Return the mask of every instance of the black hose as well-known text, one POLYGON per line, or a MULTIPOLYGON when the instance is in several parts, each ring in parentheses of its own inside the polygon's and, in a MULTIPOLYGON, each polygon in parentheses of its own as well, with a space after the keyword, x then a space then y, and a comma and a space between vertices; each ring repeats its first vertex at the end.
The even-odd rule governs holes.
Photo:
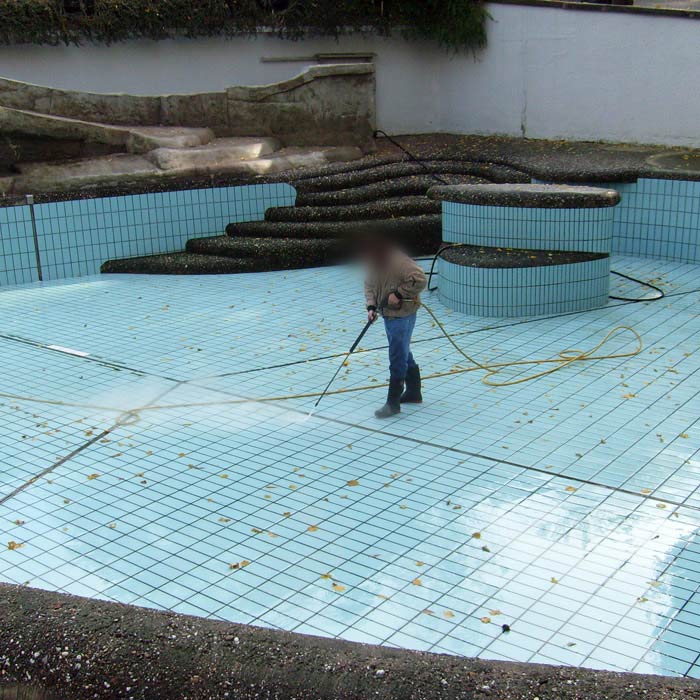
POLYGON ((658 287, 648 282, 645 282, 622 273, 612 270, 611 269, 610 273, 653 290, 659 294, 657 296, 650 298, 629 298, 614 296, 610 295, 609 299, 618 300, 632 303, 636 303, 661 300, 666 296, 664 291, 658 287))
POLYGON ((417 163, 425 170, 427 174, 434 178, 438 183, 448 186, 449 182, 432 172, 430 170, 423 160, 415 156, 398 142, 382 130, 374 130, 374 137, 376 138, 380 135, 385 138, 404 153, 407 155, 410 160, 417 163))

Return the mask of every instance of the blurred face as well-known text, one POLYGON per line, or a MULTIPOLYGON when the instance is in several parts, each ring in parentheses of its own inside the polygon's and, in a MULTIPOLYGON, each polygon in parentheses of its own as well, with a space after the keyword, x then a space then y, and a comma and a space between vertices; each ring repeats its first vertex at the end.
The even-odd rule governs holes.
POLYGON ((380 268, 385 265, 389 257, 391 251, 391 247, 384 237, 379 234, 366 232, 361 234, 358 238, 358 255, 360 259, 365 265, 375 268, 380 268))

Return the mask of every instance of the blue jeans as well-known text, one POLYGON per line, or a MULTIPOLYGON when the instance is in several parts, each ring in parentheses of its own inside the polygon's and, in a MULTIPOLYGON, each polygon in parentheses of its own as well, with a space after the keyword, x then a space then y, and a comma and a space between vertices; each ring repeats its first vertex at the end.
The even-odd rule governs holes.
POLYGON ((409 316, 398 318, 384 318, 384 323, 389 346, 390 378, 396 380, 404 380, 409 366, 415 366, 416 363, 410 350, 410 343, 416 320, 416 313, 409 316))

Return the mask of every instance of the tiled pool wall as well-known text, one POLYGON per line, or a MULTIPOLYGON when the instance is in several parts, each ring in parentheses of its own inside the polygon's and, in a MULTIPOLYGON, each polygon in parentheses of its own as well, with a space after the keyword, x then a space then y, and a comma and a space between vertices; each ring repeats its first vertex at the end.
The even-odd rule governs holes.
POLYGON ((621 194, 621 202, 612 211, 612 253, 623 255, 646 256, 693 264, 700 263, 700 181, 647 178, 640 178, 634 183, 589 183, 593 186, 614 189, 621 194))
POLYGON ((494 317, 518 317, 572 312, 604 306, 608 301, 613 222, 613 207, 583 208, 544 208, 504 206, 443 202, 442 214, 443 242, 502 248, 528 248, 553 251, 571 251, 606 254, 604 259, 553 265, 510 268, 464 266, 439 258, 439 298, 449 308, 471 315, 494 317))
POLYGON ((567 209, 513 207, 443 202, 442 209, 443 241, 479 246, 532 249, 610 253, 613 219, 613 207, 567 209))
POLYGON ((608 302, 610 273, 610 257, 605 257, 597 260, 567 264, 520 268, 478 268, 455 264, 441 259, 439 265, 440 281, 438 290, 440 300, 449 308, 469 315, 499 317, 517 317, 566 313, 605 306, 608 302))
POLYGON ((279 206, 294 206, 296 190, 286 182, 128 195, 37 204, 33 206, 36 225, 36 237, 33 229, 31 207, 27 205, 0 208, 0 287, 44 280, 51 280, 95 274, 106 260, 182 250, 189 238, 223 234, 228 222, 263 220, 266 209, 279 206))

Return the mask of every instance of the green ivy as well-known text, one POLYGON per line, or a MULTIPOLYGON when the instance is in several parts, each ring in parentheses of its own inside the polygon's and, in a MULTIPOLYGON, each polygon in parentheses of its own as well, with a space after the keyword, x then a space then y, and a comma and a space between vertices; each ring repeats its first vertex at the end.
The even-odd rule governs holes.
POLYGON ((281 37, 297 39, 307 36, 336 36, 348 32, 371 32, 388 35, 397 30, 407 37, 434 40, 444 47, 455 50, 476 49, 485 46, 487 12, 481 0, 290 0, 286 2, 263 0, 0 0, 0 43, 77 44, 87 41, 110 43, 136 38, 163 39, 178 35, 187 37, 252 35, 261 27, 270 27, 281 37))

